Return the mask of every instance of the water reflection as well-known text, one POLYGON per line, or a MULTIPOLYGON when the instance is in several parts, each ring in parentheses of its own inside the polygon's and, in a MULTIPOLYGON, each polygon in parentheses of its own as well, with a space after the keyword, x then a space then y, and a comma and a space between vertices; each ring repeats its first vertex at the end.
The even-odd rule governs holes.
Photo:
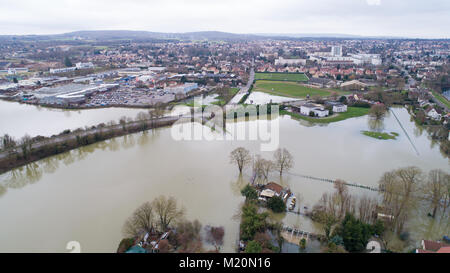
POLYGON ((384 119, 382 118, 378 119, 374 118, 369 118, 368 121, 368 125, 371 131, 374 131, 379 132, 383 131, 385 127, 384 126, 384 119))
POLYGON ((103 150, 117 151, 120 149, 128 149, 133 147, 136 143, 141 146, 145 146, 153 139, 157 138, 159 135, 158 129, 144 131, 143 133, 133 134, 96 143, 63 153, 48 157, 38 161, 30 163, 24 166, 16 168, 4 174, 0 175, 0 198, 7 192, 7 188, 19 189, 31 184, 38 182, 44 174, 56 173, 61 163, 68 167, 75 162, 84 160, 88 155, 93 153, 98 150, 103 150))
MULTIPOLYGON (((176 196, 189 210, 188 218, 201 220, 205 224, 221 225, 226 227, 227 251, 232 251, 239 232, 239 221, 229 221, 233 214, 237 214, 239 205, 243 202, 240 191, 250 180, 252 173, 251 167, 245 170, 242 176, 238 176, 236 167, 229 163, 229 153, 238 146, 246 147, 253 155, 260 154, 267 159, 271 159, 274 153, 264 153, 259 150, 260 142, 242 141, 176 141, 172 139, 169 127, 116 138, 80 148, 58 156, 50 157, 6 173, 0 176, 0 215, 4 220, 0 230, 0 250, 37 251, 30 248, 30 245, 42 245, 43 241, 49 245, 49 251, 65 251, 59 246, 76 237, 85 245, 85 250, 96 251, 114 251, 121 238, 120 230, 124 221, 136 207, 144 201, 162 194, 176 196), (29 237, 23 227, 27 227, 33 223, 37 236, 29 237), (22 209, 19 199, 29 200, 22 209), (7 189, 25 187, 20 192, 7 189), (63 209, 72 213, 57 214, 63 209), (29 205, 36 211, 29 212, 29 205), (11 231, 15 231, 15 236, 10 236, 11 231), (26 187, 31 183, 37 183, 31 187, 26 187)), ((289 117, 280 117, 280 147, 288 149, 295 159, 295 165, 290 172, 334 179, 339 178, 372 186, 376 185, 379 178, 386 170, 413 165, 421 167, 425 171, 436 168, 448 169, 448 160, 441 157, 437 149, 429 150, 430 140, 424 136, 419 138, 412 135, 414 124, 409 122, 407 111, 400 109, 397 113, 405 128, 421 150, 421 157, 416 155, 406 137, 399 137, 397 141, 387 142, 375 141, 361 136, 360 131, 367 129, 367 117, 354 118, 322 127, 307 128, 289 117)), ((324 192, 334 191, 332 184, 284 174, 282 178, 274 172, 268 179, 291 189, 305 214, 304 206, 311 208, 324 192)), ((284 215, 273 215, 287 225, 296 226, 303 230, 321 233, 321 227, 303 215, 288 213, 284 215)), ((387 132, 401 130, 394 117, 384 119, 387 132)), ((431 234, 438 230, 435 225, 424 220, 416 224, 431 234)), ((352 188, 351 192, 356 196, 368 192, 352 188)))
POLYGON ((432 240, 441 240, 443 235, 450 235, 450 214, 441 210, 437 213, 435 218, 427 216, 429 211, 426 204, 421 204, 421 207, 415 211, 414 216, 408 224, 408 230, 410 230, 412 237, 411 235, 413 241, 417 242, 423 239, 432 240))
POLYGON ((247 178, 246 180, 242 174, 239 174, 238 179, 237 177, 236 181, 232 181, 230 184, 232 192, 237 196, 239 196, 241 195, 241 191, 249 182, 247 178))

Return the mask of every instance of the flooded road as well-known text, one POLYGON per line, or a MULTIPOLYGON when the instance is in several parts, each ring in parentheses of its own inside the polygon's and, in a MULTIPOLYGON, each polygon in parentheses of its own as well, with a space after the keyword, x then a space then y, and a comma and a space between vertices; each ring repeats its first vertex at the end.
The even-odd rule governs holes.
MULTIPOLYGON (((139 205, 160 195, 173 196, 186 208, 186 218, 190 220, 198 219, 203 225, 225 226, 224 252, 233 252, 238 235, 239 223, 235 216, 243 200, 239 191, 250 179, 251 169, 245 170, 243 176, 239 178, 237 167, 229 163, 229 152, 242 145, 253 153, 271 159, 274 152, 260 152, 260 141, 209 141, 205 139, 194 141, 172 139, 171 128, 162 128, 117 138, 88 146, 36 162, 0 175, 0 252, 65 252, 66 242, 79 240, 83 252, 114 252, 122 237, 121 229, 125 221, 139 205)), ((449 171, 449 161, 441 155, 438 145, 433 145, 425 132, 421 132, 410 119, 406 109, 393 109, 419 151, 420 155, 416 154, 394 117, 388 116, 383 123, 384 131, 400 133, 397 140, 379 140, 362 135, 360 131, 369 129, 368 117, 361 117, 330 124, 314 125, 285 116, 279 118, 280 147, 288 149, 294 157, 295 165, 291 173, 334 179, 338 178, 367 185, 376 186, 381 175, 385 172, 399 167, 418 166, 425 171, 437 168, 449 171)), ((286 175, 282 180, 275 174, 269 179, 291 188, 292 192, 302 196, 301 205, 311 207, 324 193, 333 191, 333 184, 310 180, 293 175, 286 175)), ((285 224, 309 230, 318 230, 317 225, 290 212, 283 219, 285 224)), ((350 187, 350 192, 356 195, 377 195, 373 192, 350 187)), ((205 134, 218 134, 196 123, 196 129, 203 129, 205 134)), ((243 121, 244 126, 265 121, 243 121)))

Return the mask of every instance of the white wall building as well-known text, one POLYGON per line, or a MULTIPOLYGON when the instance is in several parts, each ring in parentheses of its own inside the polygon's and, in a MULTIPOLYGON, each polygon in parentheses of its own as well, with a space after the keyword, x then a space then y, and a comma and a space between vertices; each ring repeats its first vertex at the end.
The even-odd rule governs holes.
POLYGON ((85 63, 79 62, 80 63, 76 63, 76 68, 79 69, 83 69, 94 68, 94 65, 90 62, 85 63))
POLYGON ((433 108, 431 110, 427 111, 427 116, 435 120, 440 120, 442 116, 433 108))
POLYGON ((378 54, 349 54, 353 60, 355 64, 359 65, 364 64, 380 65, 382 64, 382 60, 380 55, 378 54))
POLYGON ((335 106, 334 104, 332 109, 334 113, 338 113, 347 112, 347 105, 343 104, 336 104, 335 106))
POLYGON ((316 108, 312 110, 314 114, 318 117, 325 117, 329 115, 329 110, 321 108, 316 108))
POLYGON ((281 57, 275 60, 275 65, 306 65, 306 59, 285 59, 281 57))
POLYGON ((325 117, 329 115, 329 110, 325 109, 324 108, 322 105, 318 105, 309 103, 305 104, 300 106, 300 113, 304 115, 309 116, 311 111, 312 112, 313 112, 315 116, 320 117, 325 117))
POLYGON ((64 73, 74 71, 76 70, 76 67, 66 67, 64 68, 51 68, 49 72, 52 74, 60 73, 64 73))
POLYGON ((164 90, 165 92, 177 94, 177 93, 181 93, 186 94, 191 91, 199 87, 197 83, 184 83, 186 84, 170 87, 166 87, 164 90))
POLYGON ((316 105, 310 104, 304 104, 306 105, 301 105, 300 108, 300 113, 304 115, 309 115, 311 111, 317 107, 316 105))
POLYGON ((331 55, 335 56, 336 57, 341 57, 343 55, 342 46, 332 46, 331 51, 331 55))

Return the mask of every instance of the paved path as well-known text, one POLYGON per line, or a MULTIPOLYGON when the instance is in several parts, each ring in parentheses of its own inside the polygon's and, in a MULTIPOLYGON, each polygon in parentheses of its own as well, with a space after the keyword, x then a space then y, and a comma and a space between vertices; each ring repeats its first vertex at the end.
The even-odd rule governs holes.
POLYGON ((240 91, 229 101, 227 105, 235 105, 239 103, 243 96, 247 94, 254 80, 255 75, 254 68, 252 67, 249 75, 249 79, 246 86, 245 87, 241 87, 240 91))

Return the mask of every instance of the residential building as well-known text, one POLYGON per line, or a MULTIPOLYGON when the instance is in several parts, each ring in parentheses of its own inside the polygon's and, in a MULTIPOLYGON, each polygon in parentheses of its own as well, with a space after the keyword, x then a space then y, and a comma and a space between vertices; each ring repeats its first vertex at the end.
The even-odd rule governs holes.
POLYGON ((416 249, 416 253, 450 253, 450 245, 439 241, 423 240, 422 240, 421 244, 422 248, 416 249))

